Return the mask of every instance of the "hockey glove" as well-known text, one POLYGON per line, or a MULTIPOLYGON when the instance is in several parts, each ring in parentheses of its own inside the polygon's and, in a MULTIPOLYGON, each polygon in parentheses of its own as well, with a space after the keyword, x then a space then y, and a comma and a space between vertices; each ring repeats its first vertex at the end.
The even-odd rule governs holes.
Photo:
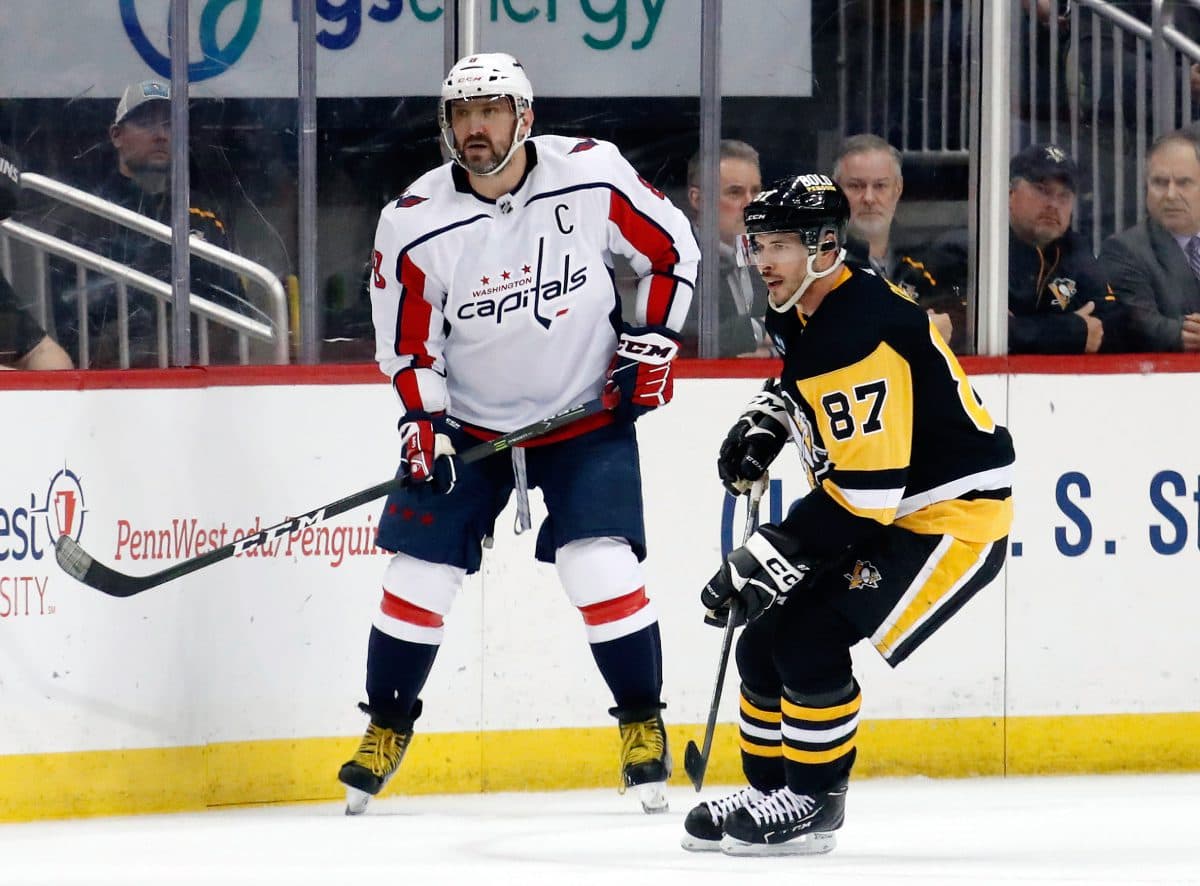
POLYGON ((441 414, 433 415, 423 412, 413 411, 405 415, 399 425, 402 443, 401 461, 399 474, 402 486, 419 487, 427 483, 432 491, 439 494, 449 494, 457 482, 459 463, 455 449, 449 437, 444 432, 444 418, 441 414))
POLYGON ((757 479, 761 478, 789 438, 787 409, 775 379, 770 379, 748 405, 746 409, 726 435, 719 452, 717 463, 718 474, 728 492, 734 496, 744 494, 757 479))
POLYGON ((671 374, 671 363, 678 352, 678 343, 666 327, 633 327, 626 325, 619 338, 616 352, 609 365, 605 390, 605 396, 620 395, 613 414, 618 421, 632 422, 643 414, 670 401, 673 394, 673 380, 671 374))
POLYGON ((803 581, 811 566, 799 557, 784 552, 794 548, 795 541, 773 524, 763 524, 743 545, 730 553, 721 567, 700 593, 701 602, 709 612, 705 622, 723 626, 732 600, 736 599, 741 603, 736 609, 740 623, 742 614, 747 622, 755 620, 771 607, 784 604, 790 592, 803 581))

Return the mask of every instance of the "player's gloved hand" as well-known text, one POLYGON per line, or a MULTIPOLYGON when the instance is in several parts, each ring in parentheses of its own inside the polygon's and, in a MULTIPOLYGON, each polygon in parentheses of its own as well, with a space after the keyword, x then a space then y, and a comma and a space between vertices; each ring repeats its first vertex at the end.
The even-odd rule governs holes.
POLYGON ((670 401, 673 395, 672 362, 678 352, 678 343, 666 327, 633 327, 626 325, 619 338, 616 352, 609 365, 605 390, 605 397, 620 396, 613 413, 617 420, 631 422, 645 413, 670 401))
POLYGON ((746 409, 729 431, 720 448, 717 463, 718 474, 728 492, 734 496, 744 494, 757 479, 761 478, 789 438, 787 409, 775 379, 770 379, 748 405, 746 409))
POLYGON ((415 487, 427 484, 437 494, 447 494, 452 491, 457 481, 459 461, 450 438, 445 432, 444 415, 413 411, 404 416, 399 425, 402 444, 400 471, 401 485, 415 487))
POLYGON ((728 617, 730 602, 737 600, 735 623, 741 623, 741 616, 748 622, 756 619, 772 606, 784 604, 790 592, 803 582, 811 566, 794 552, 796 541, 773 524, 764 524, 740 547, 731 552, 715 575, 708 582, 700 594, 701 602, 709 612, 705 619, 706 623, 724 626, 728 617))

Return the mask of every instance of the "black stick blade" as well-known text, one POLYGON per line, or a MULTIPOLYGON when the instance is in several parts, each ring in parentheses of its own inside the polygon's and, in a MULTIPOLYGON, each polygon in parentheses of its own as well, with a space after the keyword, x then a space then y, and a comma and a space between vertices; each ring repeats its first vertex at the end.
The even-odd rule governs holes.
POLYGON ((689 741, 685 749, 684 762, 685 771, 697 792, 701 791, 708 761, 702 755, 694 741, 689 741))
POLYGON ((64 572, 82 583, 115 597, 129 597, 144 589, 144 581, 115 571, 95 560, 71 537, 64 534, 57 541, 55 547, 56 560, 64 572))

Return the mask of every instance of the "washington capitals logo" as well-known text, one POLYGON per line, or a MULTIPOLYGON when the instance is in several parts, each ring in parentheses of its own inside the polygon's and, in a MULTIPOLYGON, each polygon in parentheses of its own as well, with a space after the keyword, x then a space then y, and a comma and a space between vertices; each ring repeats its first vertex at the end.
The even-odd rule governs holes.
POLYGON ((865 588, 863 587, 877 589, 882 578, 881 572, 868 561, 857 560, 852 571, 843 575, 849 581, 848 590, 854 590, 865 588))
POLYGON ((427 201, 427 197, 406 193, 397 199, 396 204, 396 208, 410 208, 419 204, 427 201))
POLYGON ((454 313, 460 322, 486 318, 499 325, 508 316, 531 308, 533 319, 544 329, 550 329, 553 320, 567 314, 570 309, 569 300, 560 300, 583 287, 588 280, 587 265, 572 267, 573 254, 568 250, 561 254, 561 270, 556 259, 548 261, 545 256, 545 238, 539 238, 536 261, 497 270, 484 270, 477 279, 480 287, 470 290, 471 301, 463 304, 454 313))
POLYGON ((569 153, 572 154, 589 150, 597 146, 597 142, 590 137, 579 142, 573 147, 569 153))

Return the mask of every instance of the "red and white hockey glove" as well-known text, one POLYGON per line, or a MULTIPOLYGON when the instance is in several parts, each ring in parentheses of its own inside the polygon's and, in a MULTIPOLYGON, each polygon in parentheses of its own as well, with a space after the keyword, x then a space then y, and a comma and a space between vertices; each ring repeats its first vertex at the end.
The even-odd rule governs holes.
POLYGON ((422 412, 410 412, 400 421, 399 428, 402 444, 401 464, 399 474, 402 485, 413 487, 428 483, 435 493, 444 494, 451 492, 456 484, 459 464, 455 449, 449 437, 441 431, 444 420, 441 415, 432 415, 422 412))
POLYGON ((678 343, 665 327, 625 327, 618 340, 617 348, 608 370, 605 396, 620 395, 614 414, 617 420, 631 422, 645 413, 669 402, 673 395, 673 379, 671 375, 671 364, 679 349, 678 343))

